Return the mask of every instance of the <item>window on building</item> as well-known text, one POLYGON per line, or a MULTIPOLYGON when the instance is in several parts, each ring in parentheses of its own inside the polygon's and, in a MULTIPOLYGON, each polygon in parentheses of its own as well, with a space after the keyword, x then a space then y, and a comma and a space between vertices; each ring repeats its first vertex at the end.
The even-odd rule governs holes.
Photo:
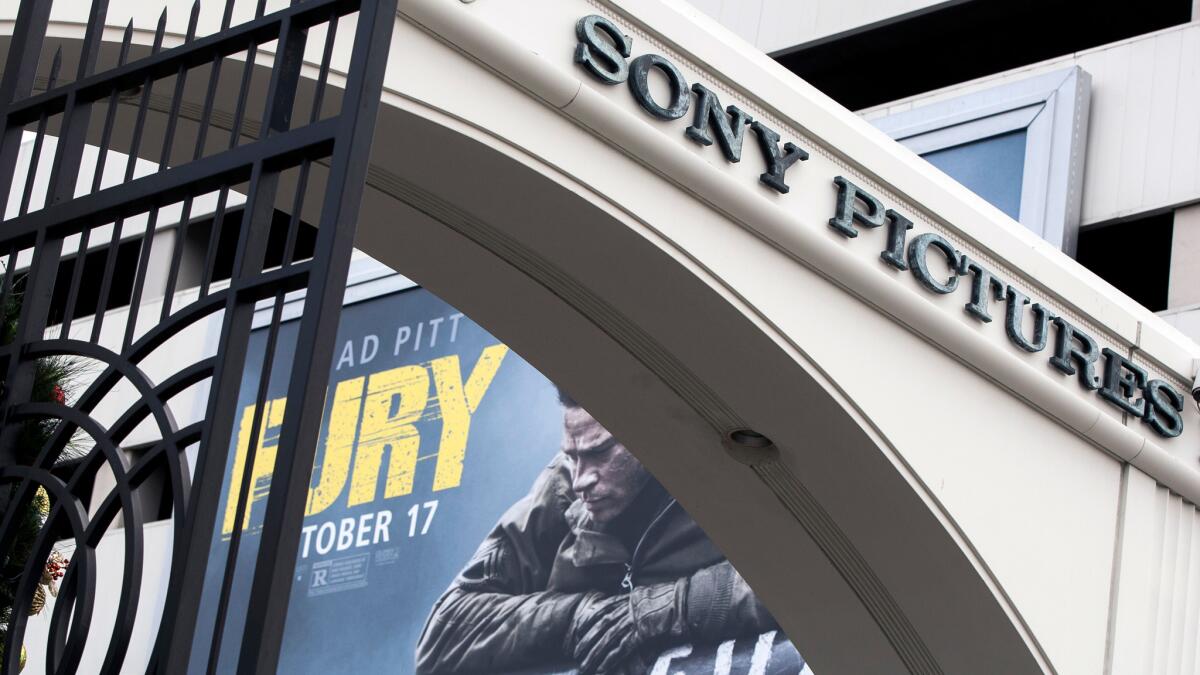
MULTIPOLYGON (((138 505, 143 519, 147 522, 166 520, 171 518, 173 508, 169 473, 164 454, 159 453, 158 459, 145 475, 144 479, 133 490, 132 496, 138 505)), ((90 480, 76 481, 73 493, 90 512, 94 512, 110 495, 115 483, 108 465, 100 463, 94 469, 90 480)), ((85 463, 87 453, 71 453, 68 457, 56 463, 50 472, 68 484, 85 463)), ((153 443, 121 449, 131 466, 136 466, 154 448, 153 443)), ((114 527, 123 527, 123 514, 117 514, 114 527)), ((64 530, 61 538, 68 538, 71 534, 64 530)), ((83 445, 88 446, 85 439, 83 445)))
MULTIPOLYGON (((169 486, 170 480, 168 467, 164 455, 160 452, 158 460, 147 476, 134 492, 134 497, 139 503, 143 517, 147 522, 170 519, 172 512, 172 496, 169 486)), ((147 453, 154 447, 150 445, 125 450, 129 457, 131 465, 135 465, 146 457, 147 453)))
POLYGON ((1090 88, 1088 75, 1076 66, 943 99, 895 112, 883 109, 867 114, 867 120, 1070 256, 1074 254, 1079 221, 1080 187, 1090 88))
POLYGON ((49 325, 61 323, 69 300, 68 294, 76 267, 82 261, 83 269, 73 312, 74 317, 93 315, 101 305, 102 279, 107 265, 113 265, 113 274, 102 311, 106 311, 128 306, 131 301, 140 249, 140 238, 122 241, 116 248, 111 263, 109 259, 110 248, 106 246, 66 258, 60 263, 55 282, 51 305, 49 311, 49 325))
MULTIPOLYGON (((180 289, 199 285, 214 226, 214 218, 208 217, 189 226, 185 251, 188 272, 186 278, 181 270, 180 289)), ((223 281, 231 278, 238 239, 240 234, 244 211, 239 208, 226 213, 220 231, 213 260, 212 281, 223 281)), ((291 215, 279 210, 275 210, 268 236, 265 268, 278 267, 282 262, 291 215)), ((304 260, 312 257, 315 251, 316 228, 301 220, 296 239, 293 260, 304 260)))
POLYGON ((921 156, 1014 219, 1020 219, 1022 185, 1027 139, 1027 132, 1022 129, 926 153, 921 156))
MULTIPOLYGON (((108 290, 101 312, 127 307, 131 302, 142 252, 143 236, 135 236, 123 241, 116 247, 113 259, 109 259, 112 248, 105 243, 84 253, 63 257, 58 270, 48 315, 49 325, 58 325, 64 318, 76 264, 82 259, 83 269, 74 304, 73 319, 92 317, 101 305, 100 294, 108 290), (113 275, 109 288, 104 290, 102 282, 107 265, 113 265, 113 275)), ((202 282, 204 266, 211 261, 208 255, 214 224, 213 215, 207 215, 189 223, 181 254, 176 290, 182 291, 199 286, 202 282)), ((241 207, 226 213, 211 259, 212 271, 209 282, 221 282, 231 278, 243 213, 241 207)), ((276 209, 269 232, 265 268, 277 267, 282 263, 290 216, 276 209)), ((316 228, 301 220, 294 247, 293 260, 311 259, 315 251, 316 228)), ((161 257, 163 262, 175 253, 173 239, 164 244, 158 241, 151 249, 151 258, 161 257)), ((17 271, 13 282, 19 290, 25 275, 25 271, 17 271)), ((162 237, 177 227, 173 225, 158 229, 155 237, 162 237)), ((157 297, 148 288, 142 297, 147 300, 157 297)))

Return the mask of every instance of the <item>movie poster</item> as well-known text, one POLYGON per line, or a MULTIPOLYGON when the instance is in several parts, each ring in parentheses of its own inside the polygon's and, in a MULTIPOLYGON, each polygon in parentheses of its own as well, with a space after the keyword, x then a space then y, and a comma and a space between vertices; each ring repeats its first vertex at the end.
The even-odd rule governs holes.
MULTIPOLYGON (((751 675, 809 673, 802 659, 736 572, 684 511, 626 450, 581 408, 498 340, 424 289, 411 289, 348 305, 343 311, 298 554, 279 672, 291 674, 366 673, 621 673, 751 675)), ((242 389, 194 654, 207 654, 231 532, 243 530, 220 651, 220 672, 233 672, 245 608, 286 400, 286 382, 296 330, 294 320, 281 326, 255 462, 245 462, 267 331, 253 334, 242 389), (228 486, 241 484, 245 470, 251 472, 251 502, 240 522, 228 486)))

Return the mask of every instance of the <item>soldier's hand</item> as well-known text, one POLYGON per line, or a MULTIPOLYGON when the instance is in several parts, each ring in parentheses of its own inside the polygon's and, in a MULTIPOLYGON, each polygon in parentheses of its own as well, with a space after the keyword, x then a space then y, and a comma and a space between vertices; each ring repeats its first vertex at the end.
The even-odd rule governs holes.
POLYGON ((576 608, 573 622, 568 637, 568 644, 574 661, 578 664, 581 675, 620 673, 642 645, 635 627, 629 596, 623 594, 605 597, 599 594, 590 594, 576 608))
POLYGON ((727 560, 695 572, 688 581, 685 603, 688 632, 694 639, 704 642, 717 642, 743 635, 757 634, 779 627, 774 619, 762 604, 747 582, 740 576, 727 560))
POLYGON ((636 631, 642 644, 654 644, 658 646, 683 643, 688 637, 688 628, 685 609, 689 580, 685 578, 672 582, 660 583, 635 587, 629 595, 630 605, 636 631))

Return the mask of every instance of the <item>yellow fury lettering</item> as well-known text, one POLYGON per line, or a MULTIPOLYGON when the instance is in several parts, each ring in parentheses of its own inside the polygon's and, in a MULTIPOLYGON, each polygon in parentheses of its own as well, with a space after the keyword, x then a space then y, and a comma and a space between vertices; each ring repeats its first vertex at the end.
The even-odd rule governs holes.
MULTIPOLYGON (((339 382, 335 388, 317 485, 311 486, 307 497, 306 516, 317 514, 332 506, 342 495, 349 477, 348 507, 374 502, 378 495, 379 475, 386 455, 387 466, 383 495, 385 499, 409 495, 413 490, 421 439, 416 423, 424 417, 432 419, 441 416, 442 422, 432 488, 435 492, 460 486, 471 420, 509 349, 502 343, 485 348, 464 382, 458 354, 437 358, 425 365, 404 366, 339 382), (430 398, 431 378, 435 397, 430 398)), ((268 400, 251 472, 251 491, 241 527, 248 527, 255 502, 265 500, 277 453, 277 432, 283 422, 286 398, 268 400)), ((245 406, 239 427, 231 483, 235 491, 240 488, 247 457, 255 405, 245 406)), ((231 534, 237 517, 237 499, 227 499, 222 533, 231 534)))

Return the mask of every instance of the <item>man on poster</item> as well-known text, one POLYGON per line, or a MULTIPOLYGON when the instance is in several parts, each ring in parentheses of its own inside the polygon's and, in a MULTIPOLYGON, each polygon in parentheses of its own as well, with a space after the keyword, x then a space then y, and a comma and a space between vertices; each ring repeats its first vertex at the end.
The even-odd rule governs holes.
POLYGON ((495 673, 542 667, 577 667, 581 673, 642 673, 662 650, 686 644, 711 644, 774 630, 778 626, 750 588, 688 514, 618 441, 570 397, 559 393, 564 409, 564 444, 525 497, 507 511, 433 609, 416 648, 417 673, 495 673))

